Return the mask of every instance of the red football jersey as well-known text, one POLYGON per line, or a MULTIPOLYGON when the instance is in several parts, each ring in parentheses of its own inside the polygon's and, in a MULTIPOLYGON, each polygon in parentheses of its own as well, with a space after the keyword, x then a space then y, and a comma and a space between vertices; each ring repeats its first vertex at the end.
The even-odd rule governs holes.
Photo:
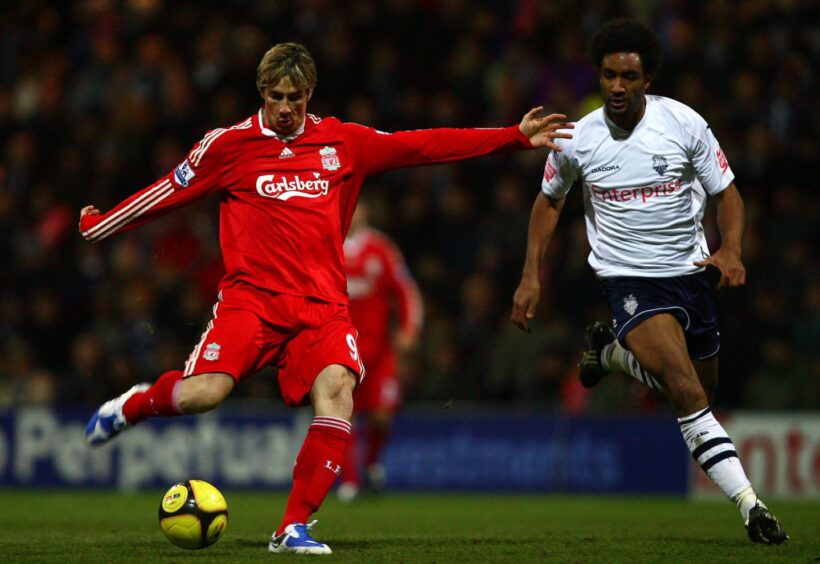
POLYGON ((371 175, 394 168, 440 163, 533 147, 517 126, 494 129, 453 129, 445 128, 385 133, 360 125, 308 114, 303 133, 285 142, 263 124, 262 111, 233 126, 208 132, 175 170, 131 196, 106 213, 81 218, 81 233, 87 240, 100 241, 109 235, 141 225, 163 214, 211 194, 220 194, 220 242, 226 273, 220 282, 220 288, 243 282, 268 291, 310 297, 330 302, 347 303, 342 245, 364 180, 371 175))
POLYGON ((366 365, 383 352, 392 350, 392 328, 394 316, 399 328, 408 335, 417 335, 422 326, 423 308, 420 293, 397 247, 386 235, 372 228, 364 227, 346 239, 344 245, 350 317, 359 332, 359 350, 366 365))

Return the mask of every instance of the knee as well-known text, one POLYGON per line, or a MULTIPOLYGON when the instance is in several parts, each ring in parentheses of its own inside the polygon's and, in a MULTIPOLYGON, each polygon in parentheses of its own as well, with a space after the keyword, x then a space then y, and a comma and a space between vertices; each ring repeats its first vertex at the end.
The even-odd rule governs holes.
POLYGON ((203 374, 190 377, 182 381, 179 396, 179 407, 183 413, 198 413, 211 410, 218 406, 232 391, 234 384, 233 378, 226 374, 203 374))
POLYGON ((347 369, 339 369, 333 373, 332 377, 329 379, 330 383, 328 398, 336 403, 349 405, 352 412, 353 402, 353 394, 356 384, 355 376, 347 369))
POLYGON ((334 365, 326 369, 317 377, 312 390, 312 398, 314 407, 322 406, 322 410, 329 410, 336 415, 349 418, 352 414, 353 408, 353 394, 356 384, 355 375, 348 369, 340 365, 334 365))
POLYGON ((674 378, 667 378, 666 385, 667 396, 673 405, 681 413, 691 413, 708 405, 709 399, 706 392, 696 377, 692 378, 683 376, 674 378))

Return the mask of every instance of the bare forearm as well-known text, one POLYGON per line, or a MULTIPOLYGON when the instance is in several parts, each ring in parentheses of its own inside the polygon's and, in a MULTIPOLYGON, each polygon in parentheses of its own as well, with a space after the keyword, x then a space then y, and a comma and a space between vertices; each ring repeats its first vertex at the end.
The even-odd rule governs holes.
POLYGON ((715 252, 702 260, 693 262, 696 266, 717 268, 720 272, 720 278, 717 288, 741 286, 746 283, 746 271, 741 259, 742 238, 744 226, 744 207, 742 199, 733 182, 715 197, 717 205, 717 220, 722 240, 720 248, 715 252))
POLYGON ((743 200, 733 182, 722 192, 716 197, 717 207, 717 219, 718 225, 721 235, 721 248, 735 253, 739 256, 741 252, 743 231, 745 222, 745 213, 743 200))
POLYGON ((523 279, 532 276, 537 277, 541 262, 555 230, 565 199, 552 199, 540 193, 533 204, 528 229, 528 239, 525 262, 522 274, 523 279))
POLYGON ((552 199, 540 192, 535 201, 531 213, 528 230, 528 241, 525 262, 520 283, 513 297, 513 306, 511 319, 515 325, 526 332, 530 332, 529 321, 534 318, 540 298, 540 291, 539 268, 546 250, 554 232, 564 203, 564 199, 552 199))

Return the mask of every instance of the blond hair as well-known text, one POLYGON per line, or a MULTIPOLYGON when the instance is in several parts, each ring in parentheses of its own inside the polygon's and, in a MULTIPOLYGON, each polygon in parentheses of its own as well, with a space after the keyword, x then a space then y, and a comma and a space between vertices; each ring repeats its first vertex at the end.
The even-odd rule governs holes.
POLYGON ((282 78, 288 77, 294 87, 300 90, 311 90, 315 87, 317 80, 317 73, 315 63, 311 55, 305 47, 296 43, 282 43, 274 46, 266 52, 257 68, 257 88, 262 93, 266 87, 277 85, 282 78))

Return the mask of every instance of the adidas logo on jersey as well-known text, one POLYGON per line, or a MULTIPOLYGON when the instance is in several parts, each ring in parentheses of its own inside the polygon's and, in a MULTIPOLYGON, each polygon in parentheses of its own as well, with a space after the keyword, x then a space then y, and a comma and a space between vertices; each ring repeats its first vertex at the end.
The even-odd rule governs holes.
POLYGON ((295 153, 291 151, 288 147, 285 147, 279 155, 279 158, 282 159, 291 158, 295 156, 295 153))

